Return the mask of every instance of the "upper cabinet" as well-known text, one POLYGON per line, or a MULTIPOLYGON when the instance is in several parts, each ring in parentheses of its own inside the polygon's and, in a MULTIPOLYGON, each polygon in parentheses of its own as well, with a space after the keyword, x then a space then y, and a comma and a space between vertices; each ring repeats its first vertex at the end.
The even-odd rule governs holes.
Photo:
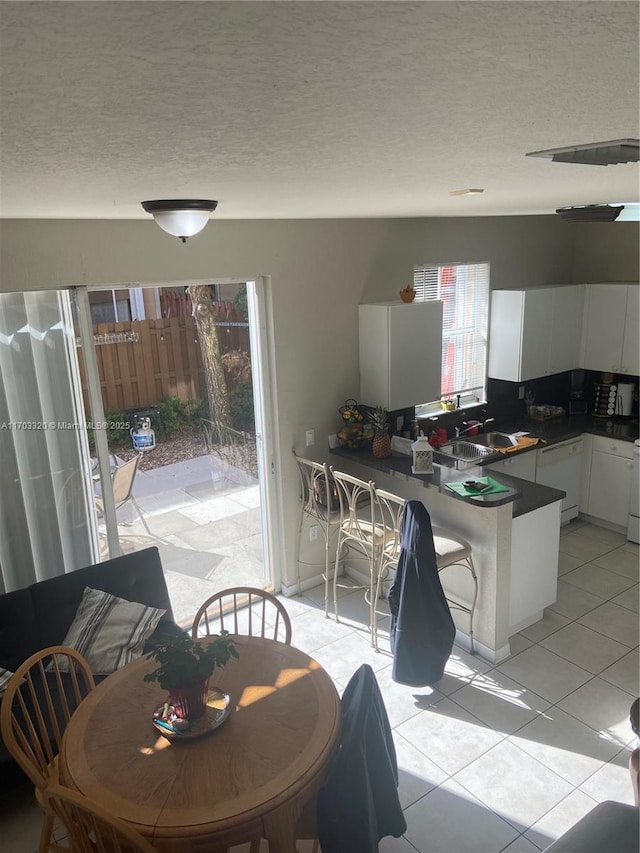
POLYGON ((491 309, 488 374, 491 378, 520 382, 574 369, 579 365, 584 293, 584 285, 570 285, 522 290, 496 290, 491 293, 491 309))
POLYGON ((439 399, 441 392, 441 374, 443 306, 441 301, 407 303, 395 302, 364 304, 359 306, 360 402, 369 406, 381 405, 390 410, 404 408, 439 399))
POLYGON ((591 284, 585 286, 586 291, 581 360, 581 367, 591 370, 636 375, 640 374, 640 341, 639 337, 640 317, 640 287, 636 284, 591 284))

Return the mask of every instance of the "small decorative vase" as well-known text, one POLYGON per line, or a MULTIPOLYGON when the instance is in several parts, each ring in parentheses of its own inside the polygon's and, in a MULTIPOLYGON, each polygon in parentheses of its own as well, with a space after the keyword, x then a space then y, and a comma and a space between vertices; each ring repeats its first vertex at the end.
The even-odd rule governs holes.
POLYGON ((186 687, 174 688, 169 690, 169 702, 174 706, 176 715, 181 719, 192 720, 198 719, 204 715, 207 707, 206 703, 209 685, 209 679, 198 685, 186 687))
POLYGON ((414 300, 416 291, 412 287, 408 286, 399 292, 402 301, 406 303, 410 303, 414 300))

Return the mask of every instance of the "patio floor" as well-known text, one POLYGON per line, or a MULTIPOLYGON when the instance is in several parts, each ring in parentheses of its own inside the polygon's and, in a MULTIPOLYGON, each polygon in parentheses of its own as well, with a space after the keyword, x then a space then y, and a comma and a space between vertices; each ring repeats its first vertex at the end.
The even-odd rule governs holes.
MULTIPOLYGON (((118 510, 118 531, 123 554, 154 545, 159 548, 176 621, 189 625, 199 605, 214 592, 232 586, 266 586, 263 552, 259 485, 256 479, 210 454, 144 472, 137 471, 133 494, 151 532, 147 531, 131 502, 118 510)), ((101 557, 107 559, 105 528, 100 523, 101 557)))

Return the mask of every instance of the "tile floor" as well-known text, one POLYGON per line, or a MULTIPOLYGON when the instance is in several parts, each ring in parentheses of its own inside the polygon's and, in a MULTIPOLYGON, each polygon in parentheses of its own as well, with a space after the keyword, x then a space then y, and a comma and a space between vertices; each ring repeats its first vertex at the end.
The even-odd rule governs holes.
MULTIPOLYGON (((542 620, 513 637, 513 656, 496 667, 455 647, 442 680, 433 688, 414 689, 393 683, 384 619, 380 654, 371 651, 366 626, 366 609, 360 591, 344 591, 340 601, 341 623, 325 620, 321 607, 323 591, 318 587, 302 597, 283 599, 292 618, 294 644, 314 656, 329 672, 341 691, 358 665, 368 661, 376 672, 394 733, 400 773, 399 791, 408 826, 405 837, 381 841, 381 853, 533 853, 546 847, 600 801, 607 799, 633 803, 627 762, 636 741, 628 722, 630 704, 639 693, 638 548, 616 533, 577 521, 565 528, 561 540, 559 597, 542 620)), ((40 821, 30 788, 18 792, 4 793, 0 806, 0 847, 7 853, 35 853, 40 821)))

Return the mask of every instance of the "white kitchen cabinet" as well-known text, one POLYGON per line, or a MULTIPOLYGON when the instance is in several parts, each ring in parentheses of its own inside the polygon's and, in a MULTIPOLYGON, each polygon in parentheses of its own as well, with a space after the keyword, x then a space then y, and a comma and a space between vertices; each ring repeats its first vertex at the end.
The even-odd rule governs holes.
POLYGON ((532 450, 516 455, 508 455, 503 459, 489 464, 483 467, 491 470, 505 473, 532 482, 536 482, 536 451, 532 450))
POLYGON ((497 290, 491 294, 491 313, 488 375, 492 378, 520 382, 574 369, 579 365, 584 295, 584 285, 572 285, 522 290, 497 290))
POLYGON ((591 455, 588 487, 586 491, 586 513, 595 519, 604 521, 626 529, 628 523, 630 494, 632 475, 633 444, 601 436, 593 436, 591 443, 591 455))
POLYGON ((360 403, 371 406, 380 405, 391 411, 439 399, 441 395, 442 331, 443 305, 441 301, 407 303, 395 302, 365 304, 359 305, 360 403))
POLYGON ((591 370, 636 375, 640 374, 640 341, 639 337, 640 317, 640 287, 635 284, 589 284, 586 288, 581 356, 581 367, 591 370))

